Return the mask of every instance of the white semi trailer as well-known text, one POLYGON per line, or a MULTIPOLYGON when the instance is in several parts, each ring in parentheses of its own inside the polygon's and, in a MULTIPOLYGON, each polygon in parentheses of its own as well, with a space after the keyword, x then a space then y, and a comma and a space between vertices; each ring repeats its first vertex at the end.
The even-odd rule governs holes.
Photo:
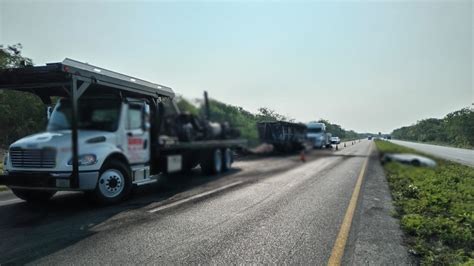
POLYGON ((49 64, 45 66, 0 70, 0 89, 23 91, 35 94, 48 106, 52 104, 52 99, 57 99, 54 109, 48 108, 49 118, 46 131, 22 138, 10 145, 8 152, 4 159, 4 173, 0 177, 0 183, 9 187, 18 197, 28 201, 48 200, 58 191, 83 191, 101 203, 115 203, 125 198, 133 187, 156 182, 160 173, 172 173, 190 169, 199 165, 205 174, 215 174, 230 169, 232 162, 232 149, 245 145, 246 141, 238 138, 236 132, 225 123, 215 123, 181 112, 173 102, 174 92, 170 88, 69 59, 57 63, 49 64))

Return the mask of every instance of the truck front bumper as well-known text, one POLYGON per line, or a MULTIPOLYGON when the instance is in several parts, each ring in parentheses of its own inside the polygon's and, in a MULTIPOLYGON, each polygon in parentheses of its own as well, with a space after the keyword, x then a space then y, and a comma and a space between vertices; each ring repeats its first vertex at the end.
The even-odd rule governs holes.
POLYGON ((71 187, 71 173, 63 173, 65 172, 57 173, 58 172, 45 173, 11 172, 7 175, 0 175, 0 185, 3 185, 14 188, 33 189, 63 190, 94 190, 97 184, 99 173, 98 171, 88 171, 86 172, 79 172, 79 187, 75 188, 71 187))
POLYGON ((314 140, 313 143, 313 147, 316 148, 322 148, 323 146, 323 141, 321 140, 314 140))

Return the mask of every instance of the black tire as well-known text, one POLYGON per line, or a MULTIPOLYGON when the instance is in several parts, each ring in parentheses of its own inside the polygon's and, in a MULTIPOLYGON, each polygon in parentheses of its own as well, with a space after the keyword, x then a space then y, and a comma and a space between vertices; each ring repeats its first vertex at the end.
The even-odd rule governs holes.
POLYGON ((212 150, 204 151, 202 156, 201 157, 201 161, 200 163, 202 172, 207 175, 212 175, 220 173, 222 170, 222 153, 220 149, 214 149, 212 150))
POLYGON ((29 203, 46 202, 52 198, 56 192, 57 191, 49 191, 35 190, 21 189, 11 188, 12 192, 19 198, 28 202, 29 203))
POLYGON ((229 170, 230 169, 231 169, 233 161, 233 156, 232 151, 230 148, 226 148, 222 150, 222 171, 224 172, 229 170))
POLYGON ((117 203, 123 200, 128 196, 129 196, 132 189, 132 182, 130 176, 130 171, 128 167, 123 163, 114 159, 109 161, 105 162, 101 169, 95 190, 88 194, 94 201, 100 204, 104 204, 104 205, 117 203))

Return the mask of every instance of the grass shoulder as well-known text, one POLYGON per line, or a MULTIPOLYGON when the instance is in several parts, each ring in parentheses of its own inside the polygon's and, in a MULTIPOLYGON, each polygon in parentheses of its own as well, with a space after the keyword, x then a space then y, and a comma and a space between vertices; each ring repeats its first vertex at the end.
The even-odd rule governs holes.
POLYGON ((396 209, 396 216, 400 219, 402 228, 408 236, 408 241, 413 251, 421 257, 421 263, 429 265, 435 264, 456 265, 462 264, 474 265, 474 168, 467 166, 433 157, 411 149, 385 141, 376 141, 376 146, 381 153, 413 153, 433 158, 437 163, 437 167, 433 168, 418 167, 392 162, 384 165, 396 209))

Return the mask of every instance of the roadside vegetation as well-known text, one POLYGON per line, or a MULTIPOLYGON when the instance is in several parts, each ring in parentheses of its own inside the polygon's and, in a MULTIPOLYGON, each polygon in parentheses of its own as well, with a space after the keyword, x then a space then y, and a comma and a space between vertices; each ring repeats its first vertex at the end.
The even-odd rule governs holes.
POLYGON ((467 108, 465 108, 448 114, 444 118, 440 119, 432 118, 419 121, 413 125, 400 128, 393 131, 392 136, 397 139, 446 145, 464 148, 474 148, 474 110, 467 108))
MULTIPOLYGON (((45 108, 39 97, 32 94, 8 90, 0 90, 0 148, 4 148, 15 140, 35 132, 41 131, 46 126, 45 108)), ((0 45, 0 69, 32 65, 32 60, 21 55, 22 46, 19 44, 6 46, 0 45)), ((0 154, 2 159, 4 154, 0 154)))
MULTIPOLYGON (((390 162, 384 165, 396 209, 396 216, 400 219, 402 228, 408 236, 408 243, 414 253, 420 256, 422 264, 429 265, 474 265, 474 168, 432 157, 437 163, 437 167, 433 168, 411 166, 394 162, 390 162)), ((414 153, 429 157, 425 154, 386 141, 378 140, 375 144, 381 153, 414 153)))
POLYGON ((361 134, 356 132, 352 130, 347 130, 341 127, 340 125, 331 123, 330 121, 323 119, 321 119, 317 122, 325 123, 326 127, 326 130, 332 134, 333 136, 337 136, 338 137, 343 141, 347 141, 354 140, 362 138, 365 138, 365 134, 361 134))

